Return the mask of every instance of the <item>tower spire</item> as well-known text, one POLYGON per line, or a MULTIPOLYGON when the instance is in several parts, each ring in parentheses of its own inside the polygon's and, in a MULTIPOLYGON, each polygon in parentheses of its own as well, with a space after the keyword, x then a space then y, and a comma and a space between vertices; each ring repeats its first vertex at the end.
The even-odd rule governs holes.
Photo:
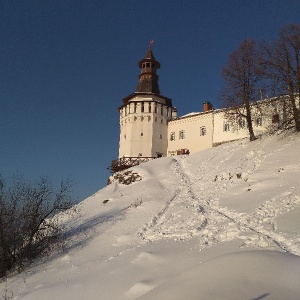
POLYGON ((148 49, 152 49, 151 48, 155 41, 153 40, 154 39, 150 40, 148 49))
POLYGON ((160 94, 160 92, 158 82, 158 75, 156 74, 156 70, 160 68, 160 63, 156 60, 154 56, 151 48, 153 43, 154 43, 154 40, 151 40, 149 44, 148 50, 145 56, 142 60, 139 61, 138 65, 141 70, 141 74, 139 76, 139 82, 137 87, 135 91, 137 93, 147 93, 160 94))

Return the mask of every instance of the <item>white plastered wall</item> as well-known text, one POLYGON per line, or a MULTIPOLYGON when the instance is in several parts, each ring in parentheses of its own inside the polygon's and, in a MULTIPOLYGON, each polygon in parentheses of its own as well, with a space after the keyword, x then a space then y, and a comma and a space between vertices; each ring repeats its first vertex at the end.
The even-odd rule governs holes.
POLYGON ((167 148, 167 121, 171 116, 172 108, 166 106, 166 99, 153 95, 138 95, 129 100, 127 105, 121 108, 120 113, 120 134, 119 157, 136 157, 140 155, 144 157, 156 157, 158 152, 166 156, 167 148), (142 112, 142 104, 144 108, 142 112))
POLYGON ((178 150, 183 149, 187 149, 191 152, 189 153, 193 153, 212 147, 213 119, 213 115, 212 110, 211 112, 195 114, 191 116, 183 117, 173 120, 169 121, 168 126, 168 156, 176 155, 178 150), (206 135, 200 135, 200 127, 205 127, 206 135), (179 139, 179 132, 184 130, 184 138, 179 139), (175 139, 171 141, 171 135, 173 132, 175 135, 175 139))

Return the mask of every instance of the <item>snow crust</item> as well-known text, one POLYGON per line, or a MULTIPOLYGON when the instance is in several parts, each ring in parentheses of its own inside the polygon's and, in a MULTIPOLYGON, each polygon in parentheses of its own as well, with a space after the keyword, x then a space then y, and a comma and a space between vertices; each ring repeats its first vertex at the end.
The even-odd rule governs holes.
POLYGON ((300 136, 295 134, 283 135, 265 136, 251 143, 245 139, 205 150, 187 157, 160 158, 133 168, 143 179, 130 185, 124 185, 114 182, 79 204, 82 213, 74 220, 66 216, 65 221, 69 243, 66 250, 40 263, 0 284, 0 295, 4 295, 6 289, 12 292, 15 299, 205 299, 300 299, 300 162, 299 158, 300 136))

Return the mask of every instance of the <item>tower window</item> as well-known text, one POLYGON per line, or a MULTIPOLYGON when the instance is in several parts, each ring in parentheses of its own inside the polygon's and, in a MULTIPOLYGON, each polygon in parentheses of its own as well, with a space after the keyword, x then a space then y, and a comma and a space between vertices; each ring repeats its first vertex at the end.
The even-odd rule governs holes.
POLYGON ((152 65, 150 63, 146 63, 146 68, 148 68, 152 65))
POLYGON ((136 113, 137 109, 137 105, 138 104, 134 103, 134 113, 136 113))
POLYGON ((153 112, 157 113, 157 104, 155 102, 155 111, 153 112))
POLYGON ((143 136, 143 132, 141 132, 140 135, 143 136))
POLYGON ((151 103, 149 103, 149 113, 151 113, 151 103))
POLYGON ((141 103, 141 112, 144 112, 144 103, 141 103))
POLYGON ((184 139, 185 137, 185 132, 186 131, 182 130, 180 131, 179 132, 179 139, 184 139))
POLYGON ((161 105, 161 111, 160 112, 162 116, 163 113, 163 105, 161 105))

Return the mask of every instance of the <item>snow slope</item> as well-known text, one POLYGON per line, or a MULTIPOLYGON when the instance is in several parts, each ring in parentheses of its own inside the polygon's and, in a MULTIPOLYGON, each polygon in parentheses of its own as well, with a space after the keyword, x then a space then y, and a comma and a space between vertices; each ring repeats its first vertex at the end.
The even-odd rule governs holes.
POLYGON ((143 179, 126 186, 115 181, 80 204, 81 212, 79 218, 65 220, 70 242, 66 250, 18 275, 12 277, 0 285, 0 295, 5 294, 5 289, 13 293, 14 299, 200 299, 300 299, 300 162, 299 158, 300 135, 285 135, 268 136, 250 143, 246 139, 226 144, 185 157, 161 158, 133 168, 143 179))

